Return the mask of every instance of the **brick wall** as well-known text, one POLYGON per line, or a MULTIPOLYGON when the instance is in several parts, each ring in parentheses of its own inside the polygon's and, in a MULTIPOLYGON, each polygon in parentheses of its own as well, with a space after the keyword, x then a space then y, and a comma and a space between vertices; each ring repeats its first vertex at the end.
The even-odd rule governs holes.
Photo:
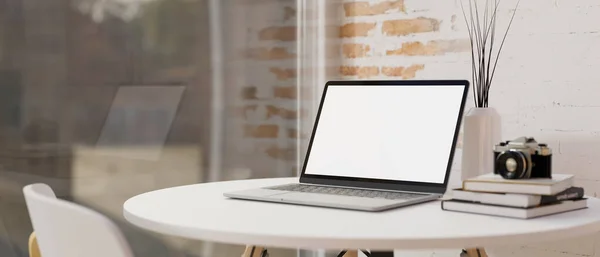
POLYGON ((241 29, 235 29, 227 34, 226 38, 231 38, 232 55, 226 64, 226 73, 236 75, 227 78, 227 84, 233 87, 232 103, 228 105, 232 119, 228 119, 227 123, 233 131, 232 136, 227 139, 227 152, 231 152, 227 165, 251 170, 252 177, 291 176, 295 174, 296 158, 296 142, 298 135, 297 120, 307 117, 307 113, 299 103, 301 96, 297 93, 296 46, 296 1, 292 0, 271 1, 265 0, 250 0, 236 3, 230 10, 229 17, 235 17, 237 26, 243 25, 241 29))
MULTIPOLYGON (((534 0, 522 1, 505 44, 491 91, 490 106, 496 108, 502 116, 503 137, 507 139, 527 135, 548 143, 554 150, 554 172, 571 173, 577 175, 577 184, 584 187, 588 194, 595 196, 600 192, 600 178, 597 168, 600 164, 600 119, 597 114, 600 107, 597 100, 600 93, 598 86, 600 63, 600 26, 596 19, 600 13, 600 5, 594 0, 569 1, 563 0, 534 0)), ((339 7, 340 35, 338 40, 341 44, 342 64, 339 68, 339 76, 348 79, 461 79, 470 78, 470 56, 466 30, 459 1, 419 0, 390 1, 371 0, 367 1, 346 1, 339 7)), ((493 248, 493 253, 504 256, 597 256, 595 249, 600 238, 596 235, 559 242, 510 247, 502 250, 493 248)), ((514 10, 516 0, 503 0, 500 5, 498 25, 505 24, 514 10)), ((456 256, 456 250, 444 251, 435 251, 434 255, 456 256)), ((431 256, 431 251, 405 253, 400 255, 431 256)), ((460 168, 460 145, 454 167, 460 168)), ((467 108, 474 106, 470 96, 467 108)))
POLYGON ((415 10, 413 3, 426 8, 431 8, 436 5, 429 6, 415 1, 345 1, 341 6, 342 24, 339 30, 339 35, 341 39, 341 54, 344 62, 339 68, 339 72, 342 77, 348 79, 413 79, 426 68, 425 63, 438 57, 448 54, 454 55, 458 53, 469 51, 469 41, 455 32, 456 28, 456 15, 449 13, 430 13, 425 9, 415 10))

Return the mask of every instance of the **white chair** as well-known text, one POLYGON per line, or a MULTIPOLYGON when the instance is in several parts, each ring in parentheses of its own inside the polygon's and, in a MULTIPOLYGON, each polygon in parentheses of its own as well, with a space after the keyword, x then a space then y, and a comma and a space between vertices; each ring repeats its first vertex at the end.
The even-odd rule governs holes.
POLYGON ((105 216, 90 209, 77 204, 56 198, 52 189, 47 184, 34 184, 25 186, 23 190, 27 206, 39 248, 42 257, 134 257, 131 249, 119 228, 105 216))

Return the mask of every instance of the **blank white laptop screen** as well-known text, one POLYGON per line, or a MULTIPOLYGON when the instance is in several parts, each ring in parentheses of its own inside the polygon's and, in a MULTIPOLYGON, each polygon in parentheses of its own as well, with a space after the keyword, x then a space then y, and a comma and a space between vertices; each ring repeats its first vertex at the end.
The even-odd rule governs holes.
POLYGON ((464 91, 464 85, 429 86, 425 85, 406 86, 370 85, 362 86, 352 85, 348 86, 330 85, 326 93, 305 170, 305 174, 420 182, 435 183, 444 183, 464 91))

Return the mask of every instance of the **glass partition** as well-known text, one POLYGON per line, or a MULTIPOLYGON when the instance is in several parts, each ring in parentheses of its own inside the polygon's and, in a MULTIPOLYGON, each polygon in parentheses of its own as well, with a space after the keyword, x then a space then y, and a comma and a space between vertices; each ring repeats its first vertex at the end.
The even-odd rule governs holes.
MULTIPOLYGON (((294 0, 256 0, 234 1, 177 0, 0 0, 0 257, 27 257, 27 240, 32 230, 21 190, 27 184, 39 182, 50 184, 59 197, 91 207, 113 219, 125 233, 137 256, 240 256, 245 246, 214 244, 165 236, 144 231, 129 224, 122 218, 122 203, 130 197, 153 190, 188 184, 237 179, 295 176, 309 126, 312 122, 313 97, 310 93, 311 84, 300 85, 298 75, 299 56, 297 35, 298 3, 294 0)), ((273 256, 296 256, 296 250, 271 249, 273 256)))

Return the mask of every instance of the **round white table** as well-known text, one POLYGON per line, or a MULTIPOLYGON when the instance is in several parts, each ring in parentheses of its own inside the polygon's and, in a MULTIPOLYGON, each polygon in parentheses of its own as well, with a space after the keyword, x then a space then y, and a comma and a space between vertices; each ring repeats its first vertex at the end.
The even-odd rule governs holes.
POLYGON ((224 192, 295 182, 299 178, 278 178, 219 182, 189 185, 153 191, 133 197, 124 203, 124 217, 132 224, 154 232, 194 239, 234 244, 306 249, 367 249, 376 250, 446 248, 470 248, 529 243, 562 239, 600 232, 600 199, 590 198, 586 209, 527 220, 443 211, 437 201, 376 213, 354 211, 274 203, 229 199, 223 196, 224 192))

